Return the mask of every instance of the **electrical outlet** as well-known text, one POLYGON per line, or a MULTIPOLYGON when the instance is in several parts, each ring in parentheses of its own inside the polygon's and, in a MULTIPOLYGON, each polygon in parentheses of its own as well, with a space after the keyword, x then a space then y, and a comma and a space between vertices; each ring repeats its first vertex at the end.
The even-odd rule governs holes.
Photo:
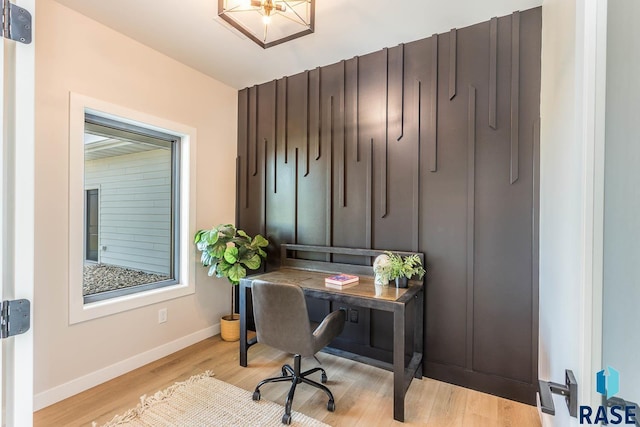
POLYGON ((165 323, 167 320, 168 315, 167 308, 163 308, 158 311, 158 323, 165 323))
POLYGON ((358 323, 358 310, 352 309, 349 311, 350 321, 350 322, 354 323, 358 323))

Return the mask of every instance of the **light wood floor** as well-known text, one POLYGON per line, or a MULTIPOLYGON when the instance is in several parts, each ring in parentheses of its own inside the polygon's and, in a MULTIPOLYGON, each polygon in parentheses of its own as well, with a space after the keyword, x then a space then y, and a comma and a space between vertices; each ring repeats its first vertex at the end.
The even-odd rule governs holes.
MULTIPOLYGON (((404 424, 394 421, 392 415, 392 372, 321 353, 317 355, 330 378, 327 384, 335 395, 336 411, 332 413, 326 410, 326 398, 323 392, 304 385, 298 386, 292 409, 334 426, 372 426, 513 427, 541 426, 537 408, 486 394, 425 378, 413 381, 407 393, 404 424)), ((249 350, 249 368, 241 368, 238 363, 238 343, 228 343, 215 336, 98 386, 34 413, 35 427, 54 426, 90 426, 93 420, 102 424, 137 404, 141 395, 148 395, 206 370, 212 370, 218 379, 252 391, 259 380, 267 377, 279 375, 281 364, 291 363, 291 356, 259 344, 249 350)), ((269 384, 262 388, 262 398, 283 404, 288 390, 288 384, 269 384)), ((315 361, 303 359, 303 370, 315 365, 315 361)))

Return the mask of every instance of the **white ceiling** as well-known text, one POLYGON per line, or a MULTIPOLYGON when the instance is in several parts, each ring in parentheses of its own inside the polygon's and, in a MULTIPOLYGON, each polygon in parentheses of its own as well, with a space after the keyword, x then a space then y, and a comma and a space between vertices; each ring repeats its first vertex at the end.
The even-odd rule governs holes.
POLYGON ((406 42, 415 40, 487 20, 494 16, 504 16, 516 10, 524 10, 541 5, 541 0, 317 0, 315 33, 268 49, 264 50, 232 28, 217 16, 217 0, 56 0, 61 3, 191 67, 238 89, 271 80, 406 42))

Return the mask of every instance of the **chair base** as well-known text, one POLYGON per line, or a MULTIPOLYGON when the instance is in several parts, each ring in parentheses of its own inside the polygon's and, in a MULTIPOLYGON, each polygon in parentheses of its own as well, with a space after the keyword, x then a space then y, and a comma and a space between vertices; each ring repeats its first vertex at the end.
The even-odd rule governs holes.
POLYGON ((326 384, 327 380, 326 371, 322 368, 317 367, 303 372, 301 372, 301 356, 297 354, 294 357, 294 368, 287 364, 282 366, 282 375, 278 377, 268 378, 263 380, 257 385, 253 394, 253 400, 260 400, 260 389, 264 384, 276 382, 292 382, 286 401, 285 408, 285 413, 282 419, 282 423, 287 425, 291 423, 291 409, 294 396, 297 385, 301 383, 307 384, 322 390, 326 393, 329 398, 327 405, 327 409, 331 412, 335 411, 335 405, 334 398, 330 390, 322 384, 305 377, 316 372, 321 372, 321 382, 326 384))

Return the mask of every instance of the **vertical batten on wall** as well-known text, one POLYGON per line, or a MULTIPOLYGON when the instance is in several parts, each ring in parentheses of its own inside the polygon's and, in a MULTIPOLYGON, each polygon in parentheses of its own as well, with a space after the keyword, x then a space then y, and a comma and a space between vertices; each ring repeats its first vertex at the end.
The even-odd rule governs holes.
POLYGON ((497 17, 493 17, 490 22, 490 57, 489 62, 490 66, 489 75, 489 125, 493 130, 497 129, 497 82, 497 59, 498 21, 497 17))
MULTIPOLYGON (((236 160, 236 174, 235 178, 236 186, 237 191, 240 192, 241 186, 241 157, 237 155, 236 160)), ((240 221, 240 197, 236 197, 235 204, 235 208, 234 223, 239 225, 240 221)))
POLYGON ((413 207, 412 209, 413 213, 412 227, 413 233, 412 246, 411 250, 415 252, 419 252, 420 220, 420 194, 421 152, 421 140, 420 136, 421 122, 421 105, 422 89, 420 80, 416 80, 416 108, 417 112, 416 117, 416 150, 414 162, 413 199, 412 197, 413 207))
POLYGON ((316 147, 316 155, 315 160, 319 160, 321 156, 322 127, 321 113, 322 111, 322 100, 321 96, 322 92, 322 87, 321 67, 317 67, 318 75, 317 82, 318 80, 317 91, 317 107, 318 117, 317 115, 318 120, 317 121, 318 135, 316 147))
POLYGON ((511 34, 512 40, 512 51, 511 58, 512 62, 511 83, 511 148, 510 171, 510 183, 513 184, 518 180, 519 174, 519 104, 520 68, 519 64, 520 58, 520 13, 515 11, 512 15, 512 30, 511 34))
POLYGON ((304 175, 305 177, 309 175, 310 139, 310 124, 311 120, 310 111, 310 71, 305 71, 306 79, 306 93, 307 97, 306 110, 306 131, 304 147, 304 153, 305 171, 304 175))
POLYGON ((404 92, 405 84, 405 44, 401 44, 402 49, 401 64, 402 65, 401 72, 401 102, 400 100, 401 108, 400 133, 397 139, 399 142, 403 138, 404 134, 405 118, 405 90, 404 92))
POLYGON ((388 153, 389 131, 389 83, 389 48, 382 49, 385 53, 386 72, 385 93, 386 97, 385 104, 385 121, 386 125, 384 131, 385 135, 384 140, 384 151, 380 158, 382 175, 380 177, 380 217, 385 218, 387 214, 388 202, 388 153))
POLYGON ((380 176, 379 196, 380 204, 380 218, 385 218, 387 215, 387 201, 388 195, 387 193, 389 180, 388 176, 389 158, 389 49, 384 47, 383 51, 385 55, 385 103, 384 101, 385 115, 384 137, 383 141, 384 145, 383 153, 380 157, 380 169, 382 173, 380 176))
POLYGON ((346 104, 346 84, 347 78, 346 65, 346 61, 341 61, 342 67, 342 89, 341 104, 342 132, 343 136, 341 139, 341 143, 338 154, 339 154, 338 197, 338 203, 340 207, 346 207, 346 149, 346 141, 347 137, 346 124, 347 123, 346 118, 347 111, 346 104))
POLYGON ((289 129, 288 131, 289 125, 289 105, 288 101, 289 93, 289 78, 284 76, 284 138, 284 163, 286 164, 288 163, 288 159, 289 129))
POLYGON ((286 132, 286 88, 284 80, 276 80, 275 83, 275 115, 274 119, 275 121, 275 127, 274 162, 277 163, 279 150, 280 148, 285 146, 286 132))
POLYGON ((276 194, 277 192, 277 169, 278 149, 278 120, 279 114, 278 91, 278 81, 274 80, 275 89, 274 104, 274 138, 273 161, 273 193, 276 194))
POLYGON ((374 174, 374 157, 373 153, 374 141, 372 137, 370 141, 367 145, 368 150, 366 178, 365 195, 365 248, 373 248, 373 203, 372 199, 374 174))
POLYGON ((390 77, 389 69, 390 63, 389 52, 389 48, 384 48, 383 50, 385 57, 385 137, 388 141, 389 127, 390 126, 389 119, 389 105, 390 93, 389 95, 390 88, 389 81, 390 77))
POLYGON ((325 160, 326 158, 327 165, 327 186, 326 209, 326 217, 325 244, 328 246, 333 246, 333 183, 334 165, 333 160, 334 138, 334 121, 335 117, 334 104, 334 97, 330 95, 329 100, 329 144, 327 144, 325 160))
POLYGON ((360 160, 360 139, 359 116, 359 108, 360 104, 359 89, 359 78, 360 72, 359 61, 359 57, 354 57, 356 70, 355 73, 355 112, 353 121, 356 135, 355 138, 355 158, 358 163, 360 160))
POLYGON ((268 170, 268 140, 264 137, 263 170, 263 189, 261 203, 262 201, 262 219, 260 228, 262 236, 266 235, 267 225, 267 205, 268 193, 267 195, 268 187, 268 178, 267 174, 268 170))
POLYGON ((295 157, 294 160, 294 166, 292 169, 294 187, 293 219, 294 217, 293 226, 293 242, 294 244, 298 243, 298 222, 299 214, 298 216, 299 202, 299 168, 298 153, 298 149, 299 148, 295 147, 294 152, 295 157))
POLYGON ((474 316, 474 278, 475 228, 475 171, 476 161, 475 157, 476 147, 476 88, 469 84, 468 93, 467 134, 467 224, 466 228, 467 242, 467 269, 466 273, 467 281, 467 301, 466 306, 467 310, 466 314, 467 318, 466 345, 466 369, 473 370, 473 348, 474 328, 473 324, 474 316))
MULTIPOLYGON (((241 179, 244 174, 243 172, 248 154, 248 129, 249 125, 248 104, 248 95, 249 89, 246 88, 238 92, 238 129, 237 133, 238 141, 238 156, 237 167, 238 181, 236 203, 238 207, 243 206, 243 208, 248 208, 248 191, 249 187, 247 179, 241 179), (242 160, 243 154, 245 159, 244 161, 242 160), (243 151, 243 144, 245 148, 243 151)), ((239 214, 237 210, 236 215, 239 219, 239 214)))
POLYGON ((248 97, 249 95, 248 103, 247 118, 248 128, 246 145, 245 180, 246 191, 245 196, 245 208, 249 208, 250 203, 249 198, 249 189, 251 181, 250 176, 252 176, 251 166, 254 160, 256 160, 251 157, 255 157, 255 151, 250 150, 255 143, 257 135, 257 101, 256 99, 258 86, 254 86, 249 89, 248 97))
MULTIPOLYGON (((358 65, 357 58, 346 61, 345 68, 345 76, 344 81, 345 87, 344 91, 345 95, 345 114, 344 119, 345 137, 345 143, 346 147, 351 147, 353 159, 356 163, 359 159, 358 146, 358 128, 357 124, 358 108, 358 100, 357 96, 358 92, 358 65)), ((345 147, 344 157, 347 157, 348 151, 345 147)), ((346 191, 346 182, 345 184, 345 193, 346 191)))
POLYGON ((259 103, 259 93, 258 88, 256 85, 254 107, 255 108, 254 131, 253 146, 254 144, 253 169, 252 176, 257 176, 258 172, 258 156, 259 146, 258 142, 259 136, 258 137, 259 121, 258 105, 259 103))
POLYGON ((388 140, 389 139, 385 138, 384 143, 384 150, 380 158, 381 164, 380 188, 380 217, 384 219, 387 215, 388 211, 388 165, 389 147, 388 140))
POLYGON ((286 88, 284 79, 276 80, 275 113, 275 133, 274 156, 274 195, 278 190, 278 168, 279 148, 286 152, 285 139, 286 141, 286 121, 287 123, 286 114, 287 113, 286 106, 286 88))
POLYGON ((308 83, 309 87, 308 96, 308 105, 309 117, 308 115, 309 149, 313 148, 313 158, 316 162, 320 157, 319 145, 320 135, 320 77, 319 68, 314 69, 316 70, 309 71, 309 79, 308 83))
POLYGON ((381 157, 383 176, 381 177, 380 198, 381 218, 386 218, 389 212, 389 193, 390 189, 389 176, 389 158, 390 142, 395 141, 400 141, 404 133, 404 94, 405 54, 404 56, 405 45, 403 44, 391 49, 385 49, 386 55, 386 98, 386 126, 384 148, 384 153, 381 157))
POLYGON ((247 130, 245 134, 245 159, 244 163, 245 189, 245 209, 249 207, 249 172, 250 148, 251 130, 253 127, 252 120, 250 112, 252 111, 251 106, 251 88, 247 89, 246 115, 246 120, 247 130))
POLYGON ((430 116, 427 141, 428 147, 428 152, 429 172, 437 172, 437 120, 438 86, 438 34, 432 36, 432 43, 430 87, 430 116))
POLYGON ((457 80, 457 29, 453 29, 450 31, 449 44, 449 98, 450 100, 454 98, 456 94, 457 80))

